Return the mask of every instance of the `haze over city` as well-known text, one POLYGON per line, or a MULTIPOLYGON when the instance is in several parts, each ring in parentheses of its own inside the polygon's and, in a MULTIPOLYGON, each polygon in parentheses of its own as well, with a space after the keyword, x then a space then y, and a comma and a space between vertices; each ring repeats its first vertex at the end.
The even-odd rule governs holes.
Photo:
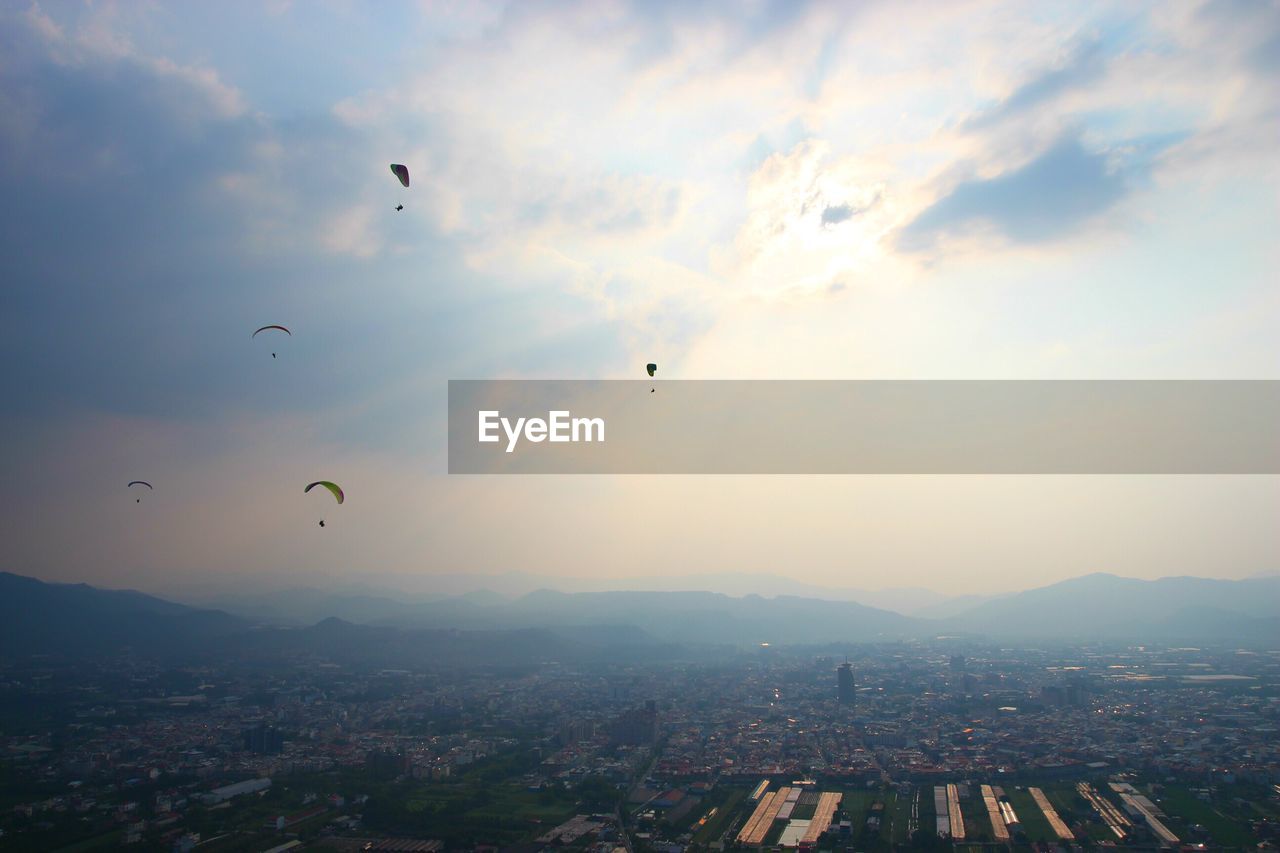
POLYGON ((0 851, 274 853, 312 850, 438 853, 1081 853, 1096 850, 1260 853, 1280 846, 1280 535, 1280 0, 923 0, 680 2, 665 0, 267 0, 257 3, 27 0, 0 4, 0 851))

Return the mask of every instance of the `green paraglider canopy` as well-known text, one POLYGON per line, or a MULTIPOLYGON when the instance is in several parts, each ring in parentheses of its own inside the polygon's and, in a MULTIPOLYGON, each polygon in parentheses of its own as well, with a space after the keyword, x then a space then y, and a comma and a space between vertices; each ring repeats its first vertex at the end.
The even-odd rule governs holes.
POLYGON ((314 488, 318 486, 322 487, 331 492, 339 504, 344 503, 344 492, 338 485, 330 481, 317 481, 311 483, 305 487, 304 493, 308 493, 314 488))
POLYGON ((654 363, 650 363, 646 365, 646 369, 649 376, 652 377, 655 375, 658 366, 654 363))
POLYGON ((407 188, 410 186, 410 181, 409 172, 406 166, 401 164, 391 164, 390 168, 393 173, 399 180, 402 185, 407 188))

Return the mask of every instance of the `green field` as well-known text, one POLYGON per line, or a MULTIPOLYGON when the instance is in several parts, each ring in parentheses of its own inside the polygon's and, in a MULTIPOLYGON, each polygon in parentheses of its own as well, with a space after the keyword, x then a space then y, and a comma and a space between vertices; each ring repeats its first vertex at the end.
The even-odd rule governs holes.
POLYGON ((879 790, 868 791, 862 788, 857 789, 840 789, 842 796, 841 809, 848 814, 856 826, 865 821, 870 807, 875 801, 884 799, 885 795, 879 790))
POLYGON ((477 837, 491 839, 496 843, 512 843, 535 836, 566 820, 578 811, 575 798, 567 792, 556 790, 532 792, 516 784, 487 785, 472 782, 458 784, 418 783, 402 793, 391 793, 379 799, 372 809, 366 806, 366 822, 379 830, 429 835, 447 841, 477 837), (368 819, 372 810, 373 820, 368 819))
POLYGON ((87 851, 114 849, 119 846, 124 834, 120 831, 114 830, 84 841, 58 848, 55 853, 87 853, 87 851))
POLYGON ((936 830, 936 815, 934 806, 933 785, 919 786, 919 806, 918 825, 917 829, 923 831, 927 837, 932 837, 936 830))
MULTIPOLYGON (((983 840, 990 841, 994 839, 990 819, 983 800, 980 795, 961 799, 961 807, 965 820, 966 840, 971 842, 983 840)), ((978 785, 973 785, 972 792, 976 795, 979 791, 978 785)))
POLYGON ((1169 814, 1169 828, 1181 837, 1188 833, 1189 827, 1194 824, 1200 824, 1207 830, 1215 844, 1229 846, 1254 846, 1261 840, 1254 836, 1247 822, 1249 814, 1242 809, 1228 808, 1229 798, 1219 797, 1208 803, 1198 799, 1188 787, 1171 785, 1165 788, 1158 802, 1162 810, 1169 814))
POLYGON ((1043 841, 1056 842, 1057 836, 1040 808, 1025 788, 1019 790, 1007 785, 1004 790, 1020 822, 1021 830, 1031 842, 1043 841))
POLYGON ((1073 826, 1072 817, 1082 820, 1086 828, 1086 835, 1094 841, 1116 842, 1116 837, 1098 817, 1092 806, 1079 795, 1070 783, 1049 786, 1041 786, 1050 802, 1069 826, 1073 826))
POLYGON ((872 803, 879 801, 884 802, 884 810, 880 813, 881 821, 879 836, 880 847, 909 843, 909 826, 912 802, 915 796, 914 788, 911 794, 901 796, 894 790, 875 790, 855 789, 844 791, 841 810, 849 816, 853 824, 853 835, 856 840, 863 831, 872 803))
MULTIPOLYGON (((749 792, 746 788, 718 786, 705 799, 697 812, 697 820, 713 808, 717 808, 716 814, 694 835, 693 843, 701 845, 705 845, 719 838, 744 802, 749 792)), ((755 805, 747 802, 744 817, 750 814, 755 805)))
POLYGON ((910 795, 901 796, 892 793, 887 795, 886 802, 886 811, 889 816, 888 826, 882 827, 882 837, 887 838, 892 844, 905 844, 909 842, 909 825, 912 801, 916 795, 914 791, 910 795))
POLYGON ((530 822, 553 823, 563 822, 575 813, 575 802, 572 797, 556 792, 531 792, 513 785, 498 785, 482 790, 476 790, 470 785, 423 785, 409 797, 407 804, 410 812, 436 811, 447 812, 459 817, 484 821, 510 819, 530 822))

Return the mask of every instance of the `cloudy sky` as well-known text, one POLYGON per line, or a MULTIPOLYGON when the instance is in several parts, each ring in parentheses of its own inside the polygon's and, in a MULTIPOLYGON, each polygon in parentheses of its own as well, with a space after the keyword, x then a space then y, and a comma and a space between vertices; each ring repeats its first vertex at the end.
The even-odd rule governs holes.
POLYGON ((637 378, 655 360, 666 378, 1280 378, 1280 3, 1249 0, 1198 2, 496 3, 287 2, 208 4, 15 2, 0 7, 0 395, 0 570, 166 592, 197 584, 303 583, 381 575, 511 571, 603 578, 767 571, 818 584, 984 592, 1029 586, 1091 571, 1240 577, 1280 569, 1278 478, 581 477, 471 478, 445 475, 444 397, 448 378, 637 378), (350 499, 336 510, 300 486, 320 477, 341 481, 350 499), (248 339, 266 322, 291 326, 291 340, 248 339), (137 505, 123 485, 138 477, 157 486, 137 505), (408 163, 414 186, 402 191, 386 165, 408 163))

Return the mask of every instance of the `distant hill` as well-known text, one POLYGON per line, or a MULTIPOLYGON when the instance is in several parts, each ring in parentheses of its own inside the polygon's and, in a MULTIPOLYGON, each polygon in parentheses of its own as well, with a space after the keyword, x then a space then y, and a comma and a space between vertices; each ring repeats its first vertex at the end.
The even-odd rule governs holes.
MULTIPOLYGON (((312 588, 291 588, 282 590, 232 596, 228 595, 208 599, 205 604, 263 624, 304 626, 311 625, 331 617, 362 624, 409 624, 415 621, 421 608, 433 602, 429 596, 400 596, 336 592, 312 588)), ((477 593, 450 599, 450 607, 471 610, 483 603, 485 598, 477 593)))
POLYGON ((804 644, 844 641, 868 641, 907 638, 929 630, 923 623, 899 614, 850 602, 783 596, 768 598, 752 595, 739 598, 711 592, 646 592, 636 591, 568 593, 539 589, 511 602, 482 606, 459 607, 460 599, 427 603, 414 608, 411 621, 403 621, 409 612, 401 613, 400 624, 496 630, 535 628, 568 628, 601 624, 634 626, 646 634, 679 643, 706 644, 756 645, 762 642, 804 644))
POLYGON ((397 600, 365 595, 333 595, 312 590, 242 601, 236 615, 177 604, 139 592, 101 590, 82 584, 53 584, 0 572, 0 652, 109 653, 126 647, 163 654, 311 655, 394 668, 413 663, 462 664, 510 662, 685 659, 768 643, 777 646, 908 640, 955 633, 1006 641, 1111 640, 1280 644, 1280 576, 1233 581, 1183 577, 1146 581, 1098 573, 996 599, 980 600, 958 614, 936 619, 916 618, 851 602, 790 596, 733 596, 708 592, 563 592, 541 589, 511 600, 501 595, 477 594, 432 601, 397 600))
MULTIPOLYGON (((944 605, 954 598, 920 587, 892 587, 877 589, 817 585, 774 574, 735 572, 693 573, 621 578, 558 577, 515 572, 500 574, 433 574, 411 575, 362 574, 358 590, 352 582, 320 583, 320 589, 256 590, 250 595, 229 596, 206 592, 193 599, 204 605, 220 607, 239 614, 245 606, 257 608, 261 615, 269 609, 288 619, 297 619, 296 609, 327 595, 335 608, 364 599, 393 609, 411 603, 458 599, 485 605, 508 602, 533 592, 545 590, 567 593, 594 593, 614 591, 653 592, 717 592, 737 598, 753 595, 768 597, 787 596, 849 602, 915 616, 920 609, 944 605)), ((348 618, 353 617, 337 610, 327 614, 348 618)), ((191 600, 189 592, 180 599, 191 600)))
MULTIPOLYGON (((690 650, 677 643, 653 636, 628 623, 609 625, 599 618, 574 625, 486 630, 464 630, 444 625, 410 628, 355 624, 332 616, 305 627, 265 627, 218 610, 194 608, 134 591, 104 590, 81 584, 55 584, 0 571, 0 657, 51 653, 84 658, 130 650, 147 657, 232 657, 243 660, 309 657, 348 664, 391 668, 442 665, 527 665, 551 661, 577 662, 687 659, 708 653, 706 649, 690 650)), ((455 599, 443 608, 461 622, 464 610, 455 599)), ((358 604, 362 597, 350 596, 358 604)))
POLYGON ((958 616, 971 610, 980 605, 1005 596, 971 595, 963 595, 915 608, 909 611, 903 611, 917 617, 929 619, 946 619, 958 616))
POLYGON ((108 652, 126 647, 162 649, 177 651, 188 649, 213 638, 226 636, 244 629, 242 621, 221 611, 192 608, 131 590, 102 590, 83 584, 54 584, 0 571, 0 650, 20 650, 25 653, 99 651, 108 652))
POLYGON ((900 614, 845 601, 785 596, 769 598, 753 595, 738 597, 713 592, 677 591, 563 592, 543 588, 512 599, 495 593, 479 591, 441 600, 340 595, 313 590, 298 590, 266 594, 258 598, 222 599, 220 605, 237 614, 267 624, 306 625, 334 616, 350 622, 390 627, 504 631, 549 627, 561 631, 596 626, 631 626, 644 634, 682 643, 750 645, 760 643, 818 643, 849 640, 864 641, 914 636, 923 630, 921 624, 900 614))
POLYGON ((1241 580, 1224 580, 1173 576, 1150 581, 1096 573, 982 603, 940 623, 956 629, 1000 637, 1038 639, 1159 639, 1267 641, 1280 640, 1280 577, 1260 577, 1241 580))

